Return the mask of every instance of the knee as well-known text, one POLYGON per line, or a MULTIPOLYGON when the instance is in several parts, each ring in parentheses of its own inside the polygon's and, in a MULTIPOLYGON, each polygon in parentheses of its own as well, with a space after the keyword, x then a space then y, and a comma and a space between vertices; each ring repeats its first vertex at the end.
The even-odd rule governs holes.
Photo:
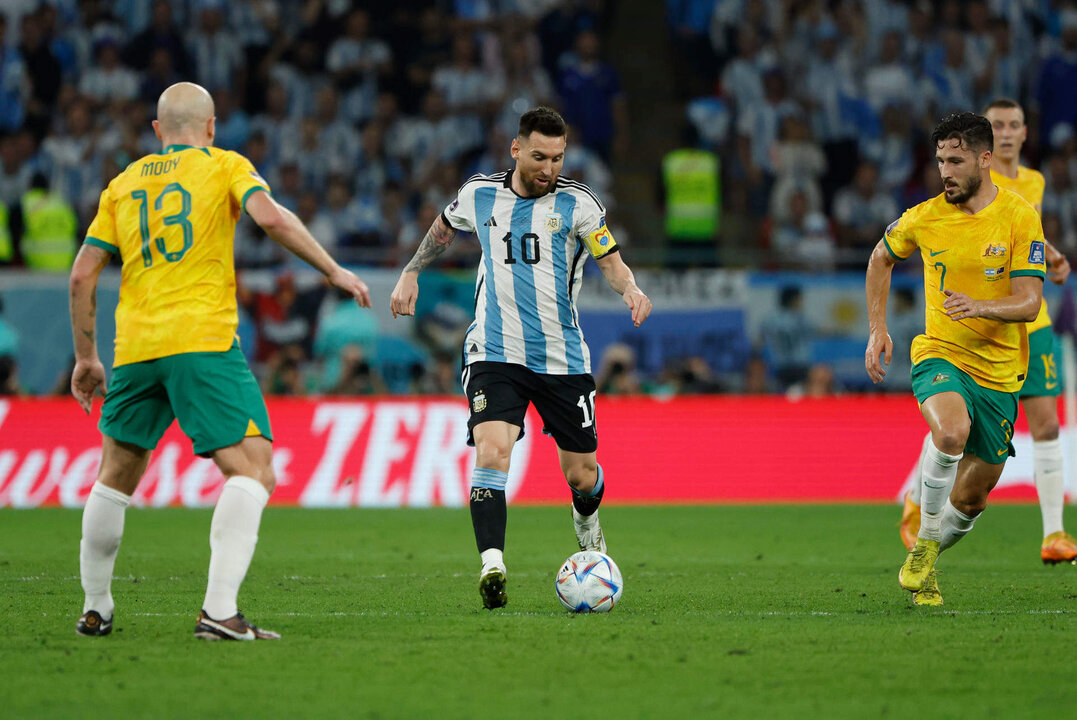
POLYGON ((502 472, 508 472, 510 463, 511 451, 511 445, 507 442, 487 438, 476 442, 476 463, 478 467, 496 470, 502 472))
POLYGON ((966 422, 955 422, 941 426, 937 431, 932 433, 932 439, 937 449, 944 453, 951 455, 958 455, 962 454, 970 432, 970 424, 966 418, 966 422))
POLYGON ((1050 416, 1043 421, 1030 428, 1031 433, 1034 441, 1053 441, 1059 439, 1060 427, 1057 416, 1050 416))
POLYGON ((951 497, 951 503, 954 508, 965 515, 970 518, 975 518, 985 510, 986 506, 986 497, 980 498, 981 497, 964 496, 962 497, 951 497))
POLYGON ((566 480, 570 486, 576 491, 585 493, 591 491, 594 487, 597 481, 597 474, 598 472, 597 463, 591 462, 585 463, 577 463, 563 469, 566 480))
POLYGON ((272 465, 272 462, 268 462, 259 470, 258 474, 253 477, 262 484, 270 495, 274 492, 276 484, 276 479, 275 472, 272 465))

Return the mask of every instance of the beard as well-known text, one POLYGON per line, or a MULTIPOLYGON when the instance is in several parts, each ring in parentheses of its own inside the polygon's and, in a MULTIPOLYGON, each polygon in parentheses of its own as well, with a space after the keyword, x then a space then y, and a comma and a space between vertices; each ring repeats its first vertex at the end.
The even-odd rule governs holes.
POLYGON ((979 175, 974 175, 968 180, 966 185, 962 186, 959 182, 957 186, 957 193, 952 196, 948 193, 945 193, 945 198, 948 203, 956 205, 968 202, 973 196, 977 194, 982 185, 982 177, 979 175))
POLYGON ((550 177, 548 182, 544 185, 539 184, 536 180, 537 176, 529 178, 521 174, 521 179, 528 196, 534 198, 541 197, 549 193, 555 185, 556 176, 550 177))

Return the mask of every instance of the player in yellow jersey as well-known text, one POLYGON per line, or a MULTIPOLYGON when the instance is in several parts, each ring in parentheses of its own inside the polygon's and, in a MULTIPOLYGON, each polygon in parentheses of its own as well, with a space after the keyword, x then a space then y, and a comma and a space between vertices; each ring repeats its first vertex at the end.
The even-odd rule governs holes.
MULTIPOLYGON (((1044 563, 1073 562, 1077 557, 1077 541, 1063 529, 1064 492, 1063 459, 1059 433, 1057 398, 1062 391, 1058 371, 1059 351, 1045 300, 1035 320, 1028 325, 1030 353, 1028 375, 1019 394, 1033 440, 1034 479, 1039 499, 1043 524, 1043 539, 1041 543, 1041 559, 1044 563)), ((1020 166, 1020 152, 1027 135, 1023 108, 1014 100, 998 99, 988 104, 984 114, 992 125, 995 143, 992 160, 991 177, 996 186, 1017 192, 1041 214, 1045 180, 1038 171, 1020 166)), ((901 525, 902 540, 909 549, 914 544, 920 521, 920 486, 914 486, 905 497, 901 525)), ((1064 284, 1071 267, 1065 257, 1048 242, 1045 247, 1049 278, 1058 285, 1064 284)), ((921 455, 920 462, 924 460, 926 449, 921 455)))
POLYGON ((105 396, 100 426, 103 435, 102 460, 83 513, 79 563, 85 602, 76 632, 94 637, 110 633, 115 609, 109 585, 123 530, 124 512, 147 466, 152 450, 175 418, 192 441, 195 453, 212 458, 226 479, 211 522, 211 552, 206 597, 195 627, 195 636, 206 639, 278 639, 280 635, 253 626, 237 611, 237 594, 254 553, 262 510, 275 486, 270 427, 264 401, 238 347, 233 242, 235 225, 243 209, 275 240, 325 274, 331 284, 352 294, 361 306, 371 305, 366 284, 332 260, 296 216, 273 201, 265 181, 243 155, 212 148, 216 125, 212 97, 200 86, 180 82, 161 93, 154 128, 164 150, 134 162, 108 185, 70 275, 70 302, 76 361, 71 381, 72 393, 88 414, 96 391, 105 396), (116 314, 115 365, 108 391, 95 339, 96 290, 99 273, 117 253, 122 261, 120 299, 116 314))
POLYGON ((922 466, 922 520, 918 537, 899 573, 900 586, 915 593, 914 600, 919 605, 942 605, 934 566, 939 554, 970 532, 1013 449, 1010 442, 1017 413, 1017 397, 1029 363, 1026 323, 1033 320, 1040 307, 1045 270, 1043 233, 1033 207, 1015 193, 997 187, 990 179, 993 139, 991 124, 983 117, 969 112, 946 116, 931 135, 945 193, 909 209, 889 227, 871 255, 865 280, 870 332, 865 358, 866 371, 875 383, 882 382, 894 348, 886 326, 886 305, 893 266, 919 249, 925 266, 926 332, 916 337, 911 348, 913 390, 930 431, 926 459, 922 466))

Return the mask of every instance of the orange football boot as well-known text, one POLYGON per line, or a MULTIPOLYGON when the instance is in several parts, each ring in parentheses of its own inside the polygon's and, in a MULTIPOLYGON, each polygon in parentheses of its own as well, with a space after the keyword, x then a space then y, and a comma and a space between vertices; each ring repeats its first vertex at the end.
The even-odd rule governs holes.
POLYGON ((1044 564, 1055 564, 1063 562, 1069 562, 1077 565, 1077 542, 1072 535, 1063 531, 1059 531, 1049 535, 1043 539, 1041 550, 1041 558, 1044 564))
POLYGON ((901 539, 907 550, 911 551, 916 542, 921 522, 921 507, 911 501, 911 490, 905 494, 902 516, 899 526, 901 539))

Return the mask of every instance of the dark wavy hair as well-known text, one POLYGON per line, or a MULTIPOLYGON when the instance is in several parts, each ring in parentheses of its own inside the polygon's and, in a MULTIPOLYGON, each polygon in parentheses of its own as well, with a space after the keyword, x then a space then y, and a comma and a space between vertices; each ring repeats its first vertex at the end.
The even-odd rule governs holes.
POLYGON ((540 106, 529 110, 520 117, 518 135, 523 138, 527 138, 536 131, 543 135, 550 137, 561 137, 566 135, 567 127, 563 118, 555 109, 545 106, 540 106))
POLYGON ((983 116, 970 112, 952 113, 942 119, 935 128, 931 136, 931 144, 937 148, 939 143, 946 140, 957 139, 967 149, 977 153, 993 150, 993 132, 990 122, 983 116))

